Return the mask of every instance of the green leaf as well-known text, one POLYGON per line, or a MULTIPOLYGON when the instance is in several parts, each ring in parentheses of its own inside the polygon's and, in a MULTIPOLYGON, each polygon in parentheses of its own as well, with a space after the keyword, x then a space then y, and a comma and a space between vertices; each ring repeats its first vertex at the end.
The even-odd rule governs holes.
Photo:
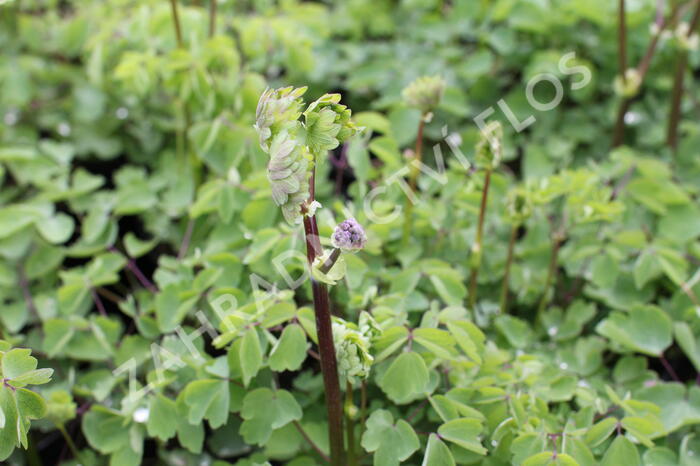
POLYGON ((674 327, 675 339, 683 351, 693 364, 696 370, 700 372, 700 337, 696 337, 687 323, 683 322, 675 322, 674 327))
POLYGON ((394 360, 378 382, 382 389, 391 400, 399 404, 407 402, 417 395, 424 393, 429 381, 429 374, 424 360, 418 353, 412 352, 404 352, 394 360))
POLYGON ((413 332, 414 341, 424 347, 436 356, 445 359, 450 359, 456 355, 455 347, 456 341, 450 333, 444 330, 432 328, 417 328, 413 332))
POLYGON ((622 465, 629 466, 642 466, 638 451, 635 445, 624 436, 618 435, 608 448, 603 457, 600 466, 618 466, 622 465))
POLYGON ((654 252, 650 250, 644 250, 639 256, 634 266, 634 279, 636 287, 640 290, 647 283, 654 279, 659 277, 662 273, 662 268, 654 252))
POLYGON ((72 217, 63 213, 58 213, 54 216, 49 218, 38 220, 35 224, 39 232, 49 243, 56 244, 60 244, 66 242, 72 235, 75 227, 75 223, 72 217))
POLYGON ((153 248, 157 244, 157 240, 144 241, 139 239, 133 233, 129 232, 124 237, 124 245, 127 252, 130 257, 135 258, 141 257, 153 248))
POLYGON ((672 323, 668 315, 658 308, 653 306, 636 307, 628 313, 614 312, 597 326, 596 330, 602 335, 608 337, 611 341, 629 349, 653 356, 659 356, 672 342, 672 323))
POLYGON ((617 426, 618 420, 612 417, 608 417, 600 421, 591 427, 586 433, 585 438, 586 443, 592 447, 596 447, 605 441, 610 436, 617 426))
POLYGON ((36 358, 32 357, 30 349, 15 348, 7 352, 2 355, 2 377, 8 379, 13 379, 28 372, 33 371, 37 366, 37 362, 36 358))
POLYGON ((527 347, 531 342, 534 336, 531 327, 524 321, 518 318, 507 315, 502 315, 496 318, 495 324, 498 329, 506 338, 513 347, 520 349, 527 347))
POLYGON ((93 405, 89 411, 83 416, 82 429, 85 436, 89 444, 94 448, 104 454, 109 454, 115 452, 129 444, 129 430, 124 427, 126 419, 117 412, 99 405, 93 405))
POLYGON ((192 424, 196 424, 201 423, 202 419, 207 419, 212 428, 216 428, 225 424, 228 418, 229 408, 229 393, 228 382, 224 380, 207 379, 190 382, 185 389, 184 400, 189 409, 188 414, 188 421, 192 424))
POLYGON ((260 346, 260 343, 257 332, 254 328, 250 328, 243 336, 240 351, 240 365, 243 377, 244 384, 247 386, 252 378, 256 375, 262 366, 262 354, 260 346))
POLYGON ((461 447, 478 454, 484 455, 488 452, 481 444, 478 438, 483 428, 481 420, 473 418, 462 418, 453 420, 441 425, 438 430, 438 434, 445 440, 452 442, 461 447))
POLYGON ((279 372, 286 370, 291 371, 298 370, 303 362, 306 358, 306 353, 309 346, 307 342, 305 333, 299 324, 290 324, 285 327, 279 340, 272 350, 269 359, 269 365, 272 370, 279 372))
POLYGON ((149 406, 149 415, 147 423, 147 429, 149 436, 156 437, 163 441, 166 441, 175 435, 179 421, 178 416, 176 402, 162 395, 158 394, 151 398, 149 406))
POLYGON ((432 269, 429 276, 436 291, 446 304, 451 305, 460 305, 464 300, 467 294, 467 290, 460 275, 452 269, 432 269))
POLYGON ((240 427, 240 432, 247 443, 252 444, 264 445, 268 441, 273 430, 278 429, 293 421, 302 419, 302 410, 292 394, 284 390, 273 391, 267 388, 258 388, 246 394, 241 411, 241 416, 244 420, 240 427))
POLYGON ((361 445, 367 452, 374 453, 373 465, 378 466, 394 466, 409 458, 420 446, 418 438, 410 424, 403 420, 398 420, 395 424, 391 412, 384 410, 376 410, 371 414, 366 423, 366 430, 361 439, 361 445))
POLYGON ((455 466, 456 464, 451 452, 447 446, 440 439, 436 434, 430 434, 423 461, 421 466, 455 466))

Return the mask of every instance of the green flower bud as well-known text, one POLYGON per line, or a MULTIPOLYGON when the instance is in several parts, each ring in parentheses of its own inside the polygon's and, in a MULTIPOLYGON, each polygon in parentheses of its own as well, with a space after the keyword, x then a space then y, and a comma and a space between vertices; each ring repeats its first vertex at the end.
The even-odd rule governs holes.
POLYGON ((697 34, 690 32, 690 27, 689 23, 685 22, 680 22, 674 31, 674 35, 679 46, 684 50, 693 51, 698 49, 699 39, 697 34))
POLYGON ((502 147, 503 131, 500 122, 493 121, 488 123, 481 133, 481 137, 479 141, 476 145, 476 152, 475 159, 477 167, 488 170, 496 169, 500 163, 502 156, 502 147))
POLYGON ((442 98, 447 83, 439 76, 433 76, 431 77, 422 77, 417 79, 403 89, 402 96, 407 105, 411 107, 418 108, 423 114, 433 111, 439 104, 442 98))
POLYGON ((532 199, 530 194, 525 188, 516 188, 509 193, 507 200, 507 217, 511 223, 518 225, 522 224, 531 216, 533 208, 532 199))
POLYGON ((339 103, 341 98, 340 94, 325 94, 309 105, 304 113, 306 134, 306 143, 311 151, 316 156, 321 156, 329 150, 335 149, 340 144, 359 131, 351 119, 351 110, 339 103))
POLYGON ((621 76, 616 76, 614 83, 614 90, 617 95, 627 98, 633 97, 638 93, 641 83, 641 76, 637 69, 631 68, 626 71, 624 81, 621 76))

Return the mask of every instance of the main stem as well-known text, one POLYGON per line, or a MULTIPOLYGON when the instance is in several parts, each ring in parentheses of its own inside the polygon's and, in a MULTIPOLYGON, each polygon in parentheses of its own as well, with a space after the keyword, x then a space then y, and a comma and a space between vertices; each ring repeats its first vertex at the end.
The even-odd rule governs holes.
MULTIPOLYGON (((672 93, 672 99, 669 114, 669 122, 667 130, 667 144, 676 152, 678 145, 678 128, 681 116, 681 107, 684 85, 685 71, 687 67, 688 57, 688 51, 684 49, 679 51, 674 78, 674 85, 672 93)), ((688 37, 692 36, 700 20, 700 0, 696 4, 696 9, 690 23, 688 33, 688 37)))
POLYGON ((501 313, 505 314, 507 311, 509 288, 509 277, 514 255, 514 248, 517 236, 518 226, 519 225, 515 224, 512 227, 510 236, 504 275, 503 279, 500 304, 501 313))
POLYGON ((476 303, 477 282, 479 270, 481 263, 483 227, 487 203, 488 193, 490 184, 491 170, 487 168, 485 175, 484 184, 481 201, 475 244, 474 243, 473 253, 477 255, 476 262, 471 271, 469 294, 470 307, 473 309, 476 303))
MULTIPOLYGON (((331 462, 331 466, 344 466, 342 404, 336 357, 333 339, 328 290, 325 284, 317 281, 311 276, 312 289, 321 368, 325 390, 327 411, 331 462)), ((304 215, 304 224, 308 264, 310 268, 316 257, 322 250, 315 216, 304 215)), ((311 179, 310 200, 314 201, 314 175, 311 179)))
POLYGON ((557 268, 558 258, 558 254, 560 247, 562 238, 561 234, 557 232, 553 236, 552 250, 543 294, 538 309, 538 316, 541 316, 545 309, 549 301, 549 289, 554 279, 557 268))
POLYGON ((183 48, 184 44, 182 36, 181 27, 179 18, 177 0, 170 0, 171 8, 175 30, 177 43, 179 48, 183 48))
MULTIPOLYGON (((415 147, 414 158, 411 162, 409 176, 409 185, 411 193, 415 193, 416 190, 420 164, 422 161, 422 151, 425 120, 426 115, 422 113, 418 128, 415 147)), ((404 245, 408 243, 411 231, 413 219, 413 201, 407 196, 404 222, 403 237, 403 241, 404 245)))
POLYGON ((623 82, 626 82, 627 58, 627 45, 625 0, 619 0, 618 25, 618 51, 619 69, 623 82))
POLYGON ((357 459, 355 453, 355 441, 354 422, 352 414, 353 402, 353 385, 347 380, 346 387, 346 395, 345 402, 347 426, 346 424, 347 434, 347 446, 348 452, 347 457, 349 466, 357 466, 357 459))
MULTIPOLYGON (((627 44, 626 29, 625 6, 625 0, 619 0, 618 23, 618 66, 620 75, 624 86, 626 82, 627 60, 627 44)), ((629 109, 631 102, 629 97, 623 97, 618 110, 613 138, 613 148, 622 144, 624 138, 625 116, 629 109)))
POLYGON ((213 37, 216 33, 216 26, 217 4, 217 0, 210 0, 209 9, 209 38, 213 37))

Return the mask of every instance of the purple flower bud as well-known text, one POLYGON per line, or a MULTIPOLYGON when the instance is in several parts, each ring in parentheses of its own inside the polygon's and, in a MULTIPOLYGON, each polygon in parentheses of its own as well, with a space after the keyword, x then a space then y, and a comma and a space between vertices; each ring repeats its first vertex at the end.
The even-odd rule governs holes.
POLYGON ((332 237, 332 242, 334 247, 347 251, 358 251, 364 248, 367 240, 364 230, 360 224, 353 218, 348 218, 336 227, 332 237))

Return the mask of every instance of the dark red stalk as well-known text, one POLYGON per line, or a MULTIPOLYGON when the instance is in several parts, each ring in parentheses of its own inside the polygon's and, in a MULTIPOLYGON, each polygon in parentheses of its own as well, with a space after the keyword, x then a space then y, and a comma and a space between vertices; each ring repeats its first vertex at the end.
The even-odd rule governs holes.
MULTIPOLYGON (((342 403, 335 350, 333 339, 329 297, 326 285, 317 281, 311 276, 312 289, 321 368, 325 391, 328 420, 331 466, 344 466, 344 448, 342 403)), ((316 257, 322 250, 315 216, 304 215, 303 221, 305 233, 308 265, 311 267, 316 257)), ((315 190, 314 185, 315 177, 313 172, 310 181, 310 202, 313 202, 315 190)))

